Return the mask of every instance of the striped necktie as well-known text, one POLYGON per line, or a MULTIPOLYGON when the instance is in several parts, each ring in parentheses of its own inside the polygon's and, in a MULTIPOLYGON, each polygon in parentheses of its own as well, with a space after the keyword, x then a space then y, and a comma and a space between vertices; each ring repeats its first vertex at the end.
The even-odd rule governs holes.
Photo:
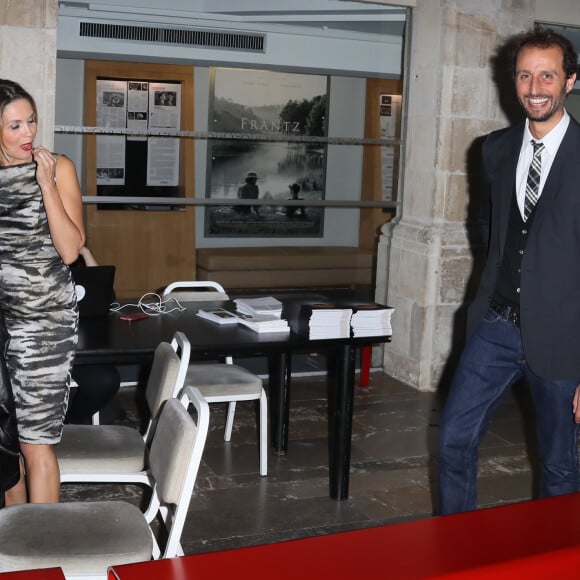
POLYGON ((527 179, 525 196, 524 211, 524 221, 526 221, 538 200, 539 194, 539 189, 541 170, 541 154, 544 149, 544 145, 533 140, 531 142, 534 149, 532 161, 530 165, 527 179))

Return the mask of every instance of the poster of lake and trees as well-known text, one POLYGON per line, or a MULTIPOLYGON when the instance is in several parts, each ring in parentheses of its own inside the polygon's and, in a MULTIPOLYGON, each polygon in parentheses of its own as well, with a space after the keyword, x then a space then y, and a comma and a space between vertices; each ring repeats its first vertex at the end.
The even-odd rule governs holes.
POLYGON ((209 237, 284 237, 291 236, 314 237, 323 236, 323 207, 301 206, 297 200, 323 200, 325 196, 326 143, 299 141, 299 137, 327 137, 328 77, 320 75, 295 74, 261 70, 212 68, 212 93, 210 97, 209 132, 251 134, 291 135, 294 141, 246 139, 213 140, 208 142, 208 198, 232 198, 232 205, 206 206, 205 235, 209 237), (264 205, 235 204, 238 199, 257 199, 272 202, 264 205), (285 205, 286 199, 295 201, 291 206, 285 205))

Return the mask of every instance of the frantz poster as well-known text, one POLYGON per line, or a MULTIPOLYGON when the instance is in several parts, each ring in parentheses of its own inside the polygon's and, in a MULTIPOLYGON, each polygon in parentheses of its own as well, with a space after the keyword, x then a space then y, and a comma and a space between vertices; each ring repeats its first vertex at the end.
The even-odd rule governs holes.
POLYGON ((209 131, 242 134, 253 136, 273 134, 281 138, 274 141, 250 139, 210 141, 208 147, 208 176, 207 197, 232 199, 232 205, 207 207, 205 217, 205 236, 276 237, 294 236, 313 237, 323 235, 323 209, 319 207, 300 206, 299 201, 325 199, 326 147, 325 143, 301 142, 300 137, 327 137, 328 80, 326 76, 284 73, 258 70, 216 68, 212 70, 209 123, 209 131), (252 199, 269 201, 264 205, 250 205, 252 199), (284 141, 285 134, 297 140, 284 141), (246 200, 244 205, 236 205, 236 200, 246 200), (287 199, 294 202, 291 206, 285 205, 287 199))

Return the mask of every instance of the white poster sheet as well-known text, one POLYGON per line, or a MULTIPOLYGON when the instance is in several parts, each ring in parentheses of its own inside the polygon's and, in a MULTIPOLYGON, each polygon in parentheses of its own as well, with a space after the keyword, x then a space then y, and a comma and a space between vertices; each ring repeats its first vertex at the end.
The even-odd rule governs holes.
MULTIPOLYGON (((178 138, 158 137, 160 138, 149 138, 147 153, 147 186, 179 186, 179 160, 180 142, 178 138)), ((150 128, 180 129, 181 109, 181 85, 176 83, 149 83, 149 105, 148 112, 150 128)))
MULTIPOLYGON (((379 94, 379 101, 380 129, 380 138, 396 138, 398 134, 400 125, 401 96, 397 95, 379 94)), ((381 169, 382 201, 393 201, 393 193, 395 182, 395 170, 397 155, 396 148, 393 146, 381 145, 381 169)))
MULTIPOLYGON (((127 115, 127 85, 126 81, 105 80, 99 79, 97 83, 97 114, 96 121, 98 127, 115 128, 125 128, 127 115)), ((125 153, 125 136, 97 135, 97 185, 125 185, 125 168, 126 164, 125 153)))
MULTIPOLYGON (((148 97, 149 83, 140 81, 128 81, 127 129, 146 131, 148 128, 148 119, 149 115, 148 108, 148 97)), ((133 141, 146 141, 147 136, 128 136, 126 140, 133 141)))

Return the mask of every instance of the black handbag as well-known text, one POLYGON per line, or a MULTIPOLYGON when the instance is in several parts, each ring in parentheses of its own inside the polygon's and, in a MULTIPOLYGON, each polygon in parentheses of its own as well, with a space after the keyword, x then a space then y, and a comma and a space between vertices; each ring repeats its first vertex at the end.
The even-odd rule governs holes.
POLYGON ((4 319, 0 315, 0 436, 0 492, 4 492, 14 486, 18 481, 20 476, 19 447, 14 401, 10 378, 5 360, 9 340, 9 336, 4 323, 4 319))

